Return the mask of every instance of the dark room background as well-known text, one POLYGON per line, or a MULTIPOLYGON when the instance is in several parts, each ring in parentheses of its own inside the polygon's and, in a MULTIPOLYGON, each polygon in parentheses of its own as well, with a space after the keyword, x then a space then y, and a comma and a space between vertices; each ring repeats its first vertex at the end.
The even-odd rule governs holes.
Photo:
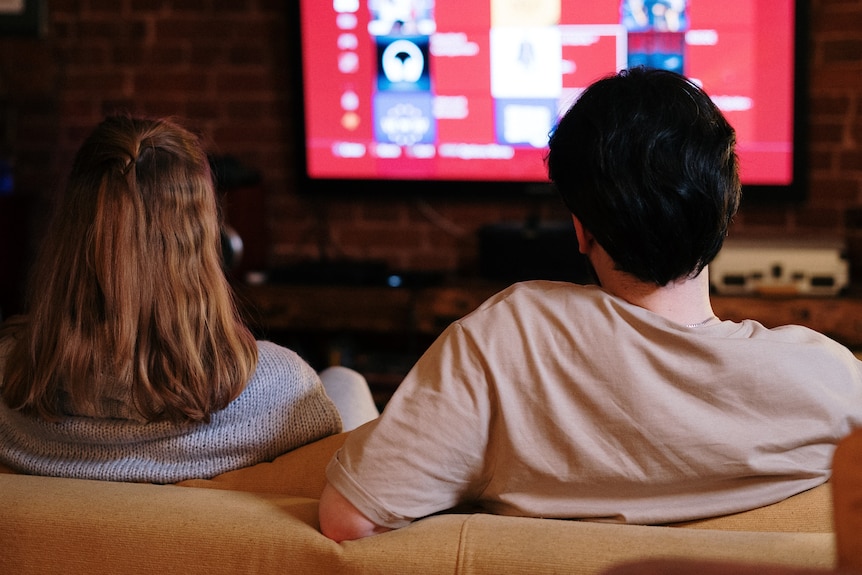
MULTIPOLYGON (((316 198, 298 193, 293 182, 295 166, 294 129, 299 121, 293 109, 298 77, 292 68, 289 13, 283 0, 47 0, 43 30, 38 36, 1 36, 0 45, 0 154, 14 166, 14 192, 0 198, 0 222, 7 262, 1 274, 15 274, 37 239, 51 198, 61 184, 73 152, 90 129, 106 114, 121 110, 153 115, 175 115, 205 135, 211 153, 230 156, 260 175, 260 184, 228 194, 227 217, 241 220, 260 267, 275 267, 318 256, 381 260, 400 270, 437 271, 465 275, 475 274, 478 228, 484 224, 536 215, 548 219, 566 218, 555 198, 432 198, 419 196, 406 189, 400 197, 352 197, 348 190, 338 197, 316 198)), ((811 0, 809 200, 799 206, 747 206, 736 222, 733 234, 840 236, 848 241, 853 268, 862 268, 862 60, 862 0, 811 0)))

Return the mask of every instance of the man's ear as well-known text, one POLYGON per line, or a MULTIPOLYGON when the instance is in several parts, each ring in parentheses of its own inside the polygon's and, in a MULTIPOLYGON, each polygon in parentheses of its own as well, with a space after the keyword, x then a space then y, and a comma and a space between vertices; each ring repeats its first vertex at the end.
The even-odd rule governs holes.
POLYGON ((588 254, 595 240, 593 235, 587 230, 576 216, 572 215, 572 218, 575 230, 579 248, 579 252, 586 255, 588 254))

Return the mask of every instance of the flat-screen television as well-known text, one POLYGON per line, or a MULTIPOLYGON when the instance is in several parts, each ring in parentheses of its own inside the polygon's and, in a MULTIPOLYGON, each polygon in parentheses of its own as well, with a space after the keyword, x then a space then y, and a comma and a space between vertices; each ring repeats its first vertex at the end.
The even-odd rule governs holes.
POLYGON ((704 88, 736 129, 745 198, 752 200, 787 201, 805 198, 806 17, 804 0, 298 0, 296 14, 301 93, 301 190, 309 192, 467 194, 544 191, 549 188, 544 160, 548 136, 559 116, 592 81, 627 67, 642 65, 677 70, 704 88))

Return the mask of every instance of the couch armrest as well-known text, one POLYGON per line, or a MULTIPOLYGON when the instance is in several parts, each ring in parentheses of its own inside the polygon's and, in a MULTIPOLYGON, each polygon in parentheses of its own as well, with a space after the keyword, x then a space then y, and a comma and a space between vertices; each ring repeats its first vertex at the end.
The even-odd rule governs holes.
POLYGON ((319 533, 317 525, 317 500, 304 498, 271 496, 209 489, 187 489, 169 485, 138 484, 18 475, 0 475, 0 573, 22 575, 56 573, 67 575, 98 575, 157 573, 161 575, 219 574, 331 573, 343 570, 341 548, 319 533))
POLYGON ((839 443, 833 458, 833 471, 832 480, 834 496, 833 497, 838 564, 841 569, 850 569, 862 572, 862 429, 857 429, 839 443))
POLYGON ((773 504, 751 510, 723 516, 673 524, 673 526, 700 529, 711 529, 748 531, 832 533, 834 528, 832 496, 832 484, 828 482, 773 504))

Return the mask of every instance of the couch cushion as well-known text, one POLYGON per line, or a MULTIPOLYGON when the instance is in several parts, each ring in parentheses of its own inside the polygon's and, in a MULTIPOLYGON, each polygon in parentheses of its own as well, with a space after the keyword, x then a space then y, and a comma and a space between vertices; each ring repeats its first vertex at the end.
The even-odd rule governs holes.
POLYGON ((446 514, 419 520, 404 529, 338 545, 318 532, 317 500, 305 497, 213 489, 56 478, 0 474, 0 540, 4 541, 0 561, 0 573, 23 575, 59 572, 71 575, 121 573, 200 574, 365 573, 399 573, 412 572, 470 574, 525 573, 555 573, 592 574, 619 562, 650 557, 681 557, 773 563, 816 567, 831 566, 834 559, 833 536, 825 533, 760 533, 636 526, 471 514, 446 514))
POLYGON ((757 563, 730 562, 724 561, 700 561, 685 559, 653 559, 649 560, 624 563, 605 571, 602 575, 731 575, 841 575, 852 575, 848 572, 842 572, 837 570, 774 565, 765 565, 757 563))
POLYGON ((457 573, 481 574, 504 573, 597 573, 621 562, 651 558, 684 558, 717 561, 755 562, 759 564, 789 565, 822 569, 834 567, 834 536, 827 533, 776 533, 727 531, 553 520, 474 515, 465 523, 461 538, 457 573))
POLYGON ((108 482, 5 474, 0 476, 0 538, 3 542, 3 551, 0 555, 0 573, 30 574, 57 573, 76 575, 155 573, 162 575, 201 573, 207 574, 332 573, 343 571, 342 548, 320 534, 317 525, 317 501, 308 498, 265 495, 206 489, 186 489, 173 486, 108 482))
POLYGON ((810 532, 833 533, 832 487, 829 482, 776 503, 752 510, 724 516, 674 524, 674 526, 702 529, 713 529, 747 531, 810 532))
POLYGON ((347 433, 340 433, 311 443, 284 454, 272 461, 228 472, 209 479, 193 479, 175 484, 180 486, 243 491, 258 493, 287 494, 318 499, 326 482, 324 471, 327 464, 334 453, 339 449, 346 439, 347 433))

